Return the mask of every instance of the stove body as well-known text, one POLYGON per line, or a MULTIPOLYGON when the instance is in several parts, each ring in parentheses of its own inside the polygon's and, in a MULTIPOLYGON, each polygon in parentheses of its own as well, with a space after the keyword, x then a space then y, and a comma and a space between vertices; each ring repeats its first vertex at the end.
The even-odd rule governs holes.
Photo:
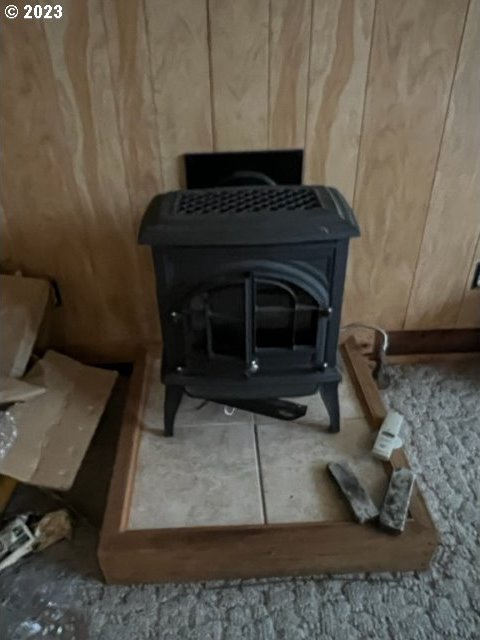
POLYGON ((157 196, 151 202, 142 221, 139 240, 152 248, 163 337, 162 379, 166 387, 165 410, 165 435, 172 435, 175 415, 183 393, 287 419, 302 415, 300 407, 277 399, 320 393, 330 416, 330 431, 339 431, 338 385, 341 378, 337 365, 337 346, 349 239, 360 234, 353 212, 341 194, 333 188, 304 186, 247 185, 177 191, 157 196))

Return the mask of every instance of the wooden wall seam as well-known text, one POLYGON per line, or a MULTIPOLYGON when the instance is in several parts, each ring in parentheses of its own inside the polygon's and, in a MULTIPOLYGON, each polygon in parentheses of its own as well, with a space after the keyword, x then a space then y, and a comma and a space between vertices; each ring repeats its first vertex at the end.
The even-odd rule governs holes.
POLYGON ((470 2, 465 18, 464 28, 458 52, 457 61, 432 188, 423 237, 411 290, 410 302, 405 319, 405 328, 452 328, 456 326, 470 273, 470 267, 480 229, 480 217, 478 210, 480 193, 480 2, 470 2))
POLYGON ((270 3, 270 22, 268 44, 269 53, 268 94, 269 113, 268 118, 268 145, 269 149, 284 148, 305 148, 305 134, 308 85, 308 68, 310 52, 310 30, 309 17, 311 13, 312 0, 275 0, 270 3))
POLYGON ((153 69, 150 46, 148 36, 148 27, 146 11, 146 0, 141 0, 142 11, 143 15, 143 27, 147 46, 146 47, 148 66, 148 76, 150 89, 152 97, 152 106, 154 126, 154 130, 159 153, 159 166, 161 173, 162 186, 165 184, 165 180, 164 169, 162 159, 162 141, 158 124, 157 106, 154 97, 153 69))
POLYGON ((305 145, 306 163, 306 183, 327 184, 339 188, 348 200, 352 201, 359 147, 359 139, 371 41, 374 0, 360 3, 350 0, 341 0, 326 3, 321 0, 314 0, 309 89, 307 136, 305 145))
POLYGON ((362 232, 361 240, 352 243, 347 276, 344 316, 346 321, 375 322, 390 330, 402 328, 423 227, 434 165, 448 105, 448 89, 451 84, 467 6, 466 1, 452 3, 448 0, 405 0, 400 3, 390 0, 378 3, 376 16, 369 82, 367 89, 364 133, 359 156, 358 185, 354 206, 362 232))
POLYGON ((425 240, 425 236, 431 212, 431 206, 433 193, 445 136, 446 127, 450 111, 452 107, 452 96, 462 47, 469 10, 471 0, 469 0, 466 8, 462 32, 458 48, 454 71, 452 77, 449 93, 447 110, 442 130, 432 179, 430 188, 430 192, 426 208, 427 212, 424 223, 423 230, 421 234, 422 239, 418 249, 414 270, 414 276, 410 290, 403 321, 402 328, 408 329, 408 316, 411 308, 412 300, 412 295, 415 289, 415 282, 417 275, 420 260, 425 240))
POLYGON ((363 101, 362 114, 360 129, 359 141, 356 165, 352 200, 352 204, 356 201, 359 167, 359 156, 362 145, 365 123, 367 89, 371 71, 371 62, 373 46, 373 34, 375 31, 375 26, 377 10, 377 2, 380 0, 374 0, 374 6, 371 30, 370 47, 368 58, 367 71, 363 101))
MULTIPOLYGON (((304 125, 304 132, 303 149, 306 149, 308 130, 308 108, 310 97, 310 82, 311 66, 312 44, 313 22, 314 0, 310 0, 310 18, 309 39, 308 50, 307 73, 307 82, 305 106, 304 125)), ((306 170, 305 163, 305 159, 304 157, 303 177, 305 182, 306 170)))
POLYGON ((205 0, 206 4, 207 28, 208 57, 209 73, 210 99, 211 132, 212 136, 212 151, 218 151, 215 121, 215 112, 214 93, 215 95, 212 62, 212 38, 211 29, 210 0, 205 0))

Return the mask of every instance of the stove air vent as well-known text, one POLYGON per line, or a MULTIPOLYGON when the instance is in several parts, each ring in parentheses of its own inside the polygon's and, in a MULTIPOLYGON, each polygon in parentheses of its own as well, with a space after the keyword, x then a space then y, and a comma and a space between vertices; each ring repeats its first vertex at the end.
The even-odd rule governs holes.
POLYGON ((322 208, 316 189, 309 187, 235 187, 233 188, 224 188, 184 191, 180 194, 176 208, 172 211, 172 215, 186 215, 190 216, 207 215, 233 215, 244 212, 255 213, 270 211, 304 211, 322 208))

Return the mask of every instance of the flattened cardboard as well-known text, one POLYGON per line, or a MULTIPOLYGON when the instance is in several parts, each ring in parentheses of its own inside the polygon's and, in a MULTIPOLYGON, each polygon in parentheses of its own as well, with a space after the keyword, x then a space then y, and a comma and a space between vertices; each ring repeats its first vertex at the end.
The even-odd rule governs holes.
POLYGON ((45 392, 45 388, 25 382, 25 381, 7 377, 0 377, 0 405, 21 401, 25 401, 41 395, 45 392))
POLYGON ((48 351, 42 360, 38 361, 24 379, 29 383, 46 388, 44 394, 23 403, 18 403, 9 409, 16 422, 17 438, 4 459, 0 461, 0 473, 10 476, 22 481, 46 487, 65 490, 71 487, 94 432, 102 414, 118 373, 88 366, 53 351, 48 351))
POLYGON ((0 293, 1 297, 0 314, 0 375, 12 377, 20 377, 24 374, 38 334, 45 312, 49 296, 50 286, 48 282, 41 279, 18 276, 0 275, 0 293))

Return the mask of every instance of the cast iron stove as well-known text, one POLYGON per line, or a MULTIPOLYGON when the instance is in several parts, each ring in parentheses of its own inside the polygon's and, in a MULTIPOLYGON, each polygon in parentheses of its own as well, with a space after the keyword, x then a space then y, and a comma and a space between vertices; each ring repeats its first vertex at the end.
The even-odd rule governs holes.
POLYGON ((306 407, 280 398, 310 395, 319 391, 330 416, 330 431, 337 432, 340 424, 338 387, 341 377, 337 364, 337 345, 349 239, 360 234, 352 209, 336 189, 322 186, 241 184, 256 181, 245 175, 234 186, 176 191, 156 196, 149 205, 142 222, 139 241, 152 247, 163 336, 162 379, 166 387, 164 418, 165 435, 173 435, 174 418, 183 394, 286 419, 294 419, 305 414, 306 407))

